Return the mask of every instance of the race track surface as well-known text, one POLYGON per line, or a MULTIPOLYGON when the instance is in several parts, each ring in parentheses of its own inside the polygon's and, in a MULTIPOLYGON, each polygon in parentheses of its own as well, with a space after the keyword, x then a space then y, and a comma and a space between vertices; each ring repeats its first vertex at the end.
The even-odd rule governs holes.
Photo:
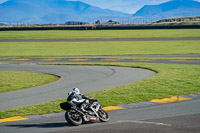
MULTIPOLYGON (((171 103, 163 104, 153 104, 142 106, 129 106, 129 108, 121 110, 109 111, 108 112, 111 118, 110 122, 104 123, 84 124, 78 127, 71 127, 64 118, 64 112, 53 114, 51 114, 28 116, 29 120, 23 121, 0 123, 0 133, 33 133, 37 132, 44 133, 42 132, 57 133, 100 133, 104 132, 113 133, 153 133, 157 132, 168 133, 200 133, 200 93, 191 100, 171 103)), ((105 66, 106 67, 94 66, 56 66, 20 65, 0 64, 0 70, 7 71, 22 71, 46 73, 57 75, 61 77, 59 80, 53 83, 33 88, 10 92, 0 94, 0 99, 1 103, 0 110, 5 109, 39 103, 60 98, 65 98, 67 92, 71 90, 74 87, 79 87, 83 93, 87 93, 130 83, 147 78, 156 74, 151 71, 132 68, 125 68, 105 66)), ((162 38, 124 39, 73 39, 69 40, 63 39, 35 40, 0 40, 0 42, 34 42, 38 41, 43 42, 57 42, 61 41, 67 42, 73 41, 77 42, 90 41, 159 41, 200 40, 198 36, 197 38, 162 38)), ((120 60, 123 62, 138 62, 161 63, 183 64, 198 65, 200 64, 199 60, 142 60, 120 60)), ((166 55, 171 57, 185 57, 200 57, 200 54, 192 54, 190 55, 166 55)), ((42 60, 28 60, 27 63, 39 63, 37 62, 48 63, 52 61, 48 60, 42 60)), ((167 56, 165 55, 140 55, 146 57, 155 56, 160 57, 167 56)), ((11 59, 1 60, 1 62, 7 61, 16 62, 21 62, 11 59)), ((97 62, 102 61, 109 62, 109 60, 92 60, 97 62)), ((137 57, 138 55, 127 55, 133 57, 137 57)), ((120 62, 119 61, 110 60, 110 62, 120 62)))
POLYGON ((174 55, 121 55, 103 56, 75 56, 64 58, 0 58, 0 62, 12 62, 17 63, 36 63, 34 64, 41 63, 60 63, 77 62, 136 62, 155 63, 159 63, 178 64, 183 64, 196 65, 200 65, 200 60, 198 59, 190 59, 189 58, 194 57, 200 57, 200 54, 178 54, 174 55), (133 57, 148 58, 153 58, 151 59, 119 59, 122 58, 135 58, 133 57), (179 59, 153 59, 154 57, 159 58, 164 58, 162 57, 169 58, 173 57, 176 58, 176 57, 179 59), (184 59, 185 58, 188 58, 188 59, 184 59), (184 58, 182 59, 180 58, 184 58))
POLYGON ((188 37, 184 38, 132 38, 116 39, 22 39, 10 40, 6 40, 0 39, 0 42, 94 42, 105 41, 103 42, 110 41, 179 41, 194 40, 192 41, 196 40, 200 40, 200 37, 188 37))
POLYGON ((37 132, 44 133, 42 132, 49 133, 161 133, 159 132, 166 133, 199 133, 200 129, 200 97, 197 97, 189 101, 170 103, 143 107, 139 107, 121 110, 112 111, 108 111, 111 118, 109 122, 103 123, 84 124, 78 127, 73 127, 68 124, 64 118, 64 112, 55 114, 44 115, 40 116, 31 116, 30 115, 31 119, 24 121, 1 123, 0 128, 1 133, 33 133, 37 132))
POLYGON ((0 99, 1 103, 0 110, 2 110, 19 107, 35 104, 37 104, 49 101, 56 100, 60 98, 66 98, 67 93, 71 91, 75 87, 80 88, 83 94, 97 91, 109 88, 127 84, 135 82, 152 76, 156 74, 155 72, 149 70, 136 68, 121 67, 101 66, 81 66, 49 65, 33 65, 23 64, 19 65, 15 64, 0 64, 0 71, 23 71, 40 73, 44 73, 56 75, 60 76, 61 78, 55 82, 45 85, 37 87, 26 89, 15 91, 0 93, 0 99))

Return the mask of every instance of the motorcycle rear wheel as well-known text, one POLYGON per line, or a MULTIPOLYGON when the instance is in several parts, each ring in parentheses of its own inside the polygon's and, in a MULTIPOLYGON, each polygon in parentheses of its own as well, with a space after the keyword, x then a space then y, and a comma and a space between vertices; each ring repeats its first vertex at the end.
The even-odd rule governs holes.
POLYGON ((98 113, 99 115, 99 119, 101 122, 105 122, 109 121, 110 118, 109 117, 108 113, 102 109, 99 109, 98 113))
POLYGON ((71 125, 73 126, 77 126, 81 125, 83 120, 82 119, 79 114, 77 112, 73 112, 69 110, 67 112, 66 110, 65 117, 66 121, 71 125), (76 114, 78 116, 79 115, 79 117, 74 117, 76 114))

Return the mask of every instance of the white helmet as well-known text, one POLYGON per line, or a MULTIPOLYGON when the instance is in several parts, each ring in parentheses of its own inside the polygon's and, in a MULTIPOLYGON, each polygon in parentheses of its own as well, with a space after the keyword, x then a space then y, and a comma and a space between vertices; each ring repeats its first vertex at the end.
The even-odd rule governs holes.
POLYGON ((73 92, 77 93, 75 94, 80 94, 80 90, 77 88, 73 88, 73 92))

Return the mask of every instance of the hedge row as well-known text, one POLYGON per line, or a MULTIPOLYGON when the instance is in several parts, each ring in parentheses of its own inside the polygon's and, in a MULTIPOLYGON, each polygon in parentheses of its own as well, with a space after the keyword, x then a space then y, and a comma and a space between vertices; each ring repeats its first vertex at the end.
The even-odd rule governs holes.
POLYGON ((28 30, 118 30, 137 29, 196 29, 200 28, 200 25, 144 25, 140 26, 134 25, 127 26, 121 25, 96 25, 92 26, 73 26, 69 27, 65 26, 61 27, 63 26, 56 27, 58 26, 47 27, 43 26, 25 26, 7 27, 0 27, 0 31, 11 31, 28 30))

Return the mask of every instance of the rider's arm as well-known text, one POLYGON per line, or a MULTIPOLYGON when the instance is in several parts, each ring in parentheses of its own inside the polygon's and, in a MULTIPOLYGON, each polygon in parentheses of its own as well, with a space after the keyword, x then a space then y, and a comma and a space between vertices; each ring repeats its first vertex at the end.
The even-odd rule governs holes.
POLYGON ((75 98, 74 94, 76 94, 74 92, 70 92, 69 94, 68 92, 67 101, 70 101, 75 98))
POLYGON ((89 99, 91 98, 84 95, 82 95, 82 98, 85 99, 89 99))

